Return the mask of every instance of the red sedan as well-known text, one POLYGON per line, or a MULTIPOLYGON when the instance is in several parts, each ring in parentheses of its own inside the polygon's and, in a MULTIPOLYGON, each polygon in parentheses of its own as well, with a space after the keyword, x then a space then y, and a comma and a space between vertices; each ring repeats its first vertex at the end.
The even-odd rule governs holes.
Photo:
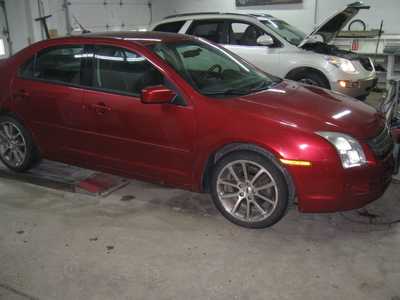
POLYGON ((279 79, 262 72, 232 53, 203 39, 174 34, 148 33, 117 33, 89 35, 48 40, 33 45, 0 64, 0 159, 12 170, 20 172, 30 169, 41 157, 201 192, 210 192, 217 208, 230 221, 243 226, 257 228, 271 226, 283 217, 289 205, 297 199, 299 210, 305 212, 329 212, 358 208, 380 197, 388 186, 393 172, 393 141, 382 116, 371 107, 334 92, 279 79))

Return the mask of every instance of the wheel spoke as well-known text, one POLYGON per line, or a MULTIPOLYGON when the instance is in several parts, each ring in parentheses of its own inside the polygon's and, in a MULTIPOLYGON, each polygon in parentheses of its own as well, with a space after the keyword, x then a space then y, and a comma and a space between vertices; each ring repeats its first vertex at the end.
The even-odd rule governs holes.
POLYGON ((255 188, 255 191, 258 192, 262 190, 269 189, 275 186, 276 185, 272 182, 269 183, 262 186, 258 187, 255 188))
POLYGON ((253 204, 257 209, 258 210, 259 210, 262 215, 265 215, 266 213, 266 211, 255 201, 252 202, 253 204))
POLYGON ((25 143, 22 141, 23 142, 19 142, 15 144, 15 146, 22 147, 26 147, 25 143))
POLYGON ((227 185, 237 189, 239 189, 237 185, 238 184, 235 184, 225 180, 219 179, 218 182, 218 184, 227 185))
POLYGON ((235 171, 234 171, 232 166, 231 166, 228 168, 230 172, 233 176, 237 183, 241 182, 240 181, 235 171))
POLYGON ((247 182, 248 181, 248 177, 246 165, 243 161, 241 164, 243 171, 244 176, 244 180, 247 182))
POLYGON ((239 196, 238 195, 238 193, 228 193, 230 194, 224 194, 219 196, 223 199, 225 199, 235 197, 239 196))
POLYGON ((265 171, 262 169, 260 169, 253 178, 252 177, 251 184, 252 184, 254 185, 257 180, 265 171))
POLYGON ((4 132, 2 131, 0 131, 0 142, 6 142, 8 139, 4 132))
POLYGON ((236 202, 231 211, 232 214, 235 214, 244 198, 239 198, 236 202))
POLYGON ((18 159, 18 163, 22 163, 24 159, 25 156, 24 153, 21 152, 21 149, 20 151, 17 147, 14 151, 18 159))
POLYGON ((1 144, 0 150, 0 154, 3 156, 5 156, 8 151, 10 148, 8 146, 2 145, 1 144))
POLYGON ((256 193, 256 196, 261 199, 271 204, 272 205, 276 204, 275 203, 274 201, 267 197, 260 194, 261 193, 256 193))
POLYGON ((4 132, 8 139, 12 139, 12 135, 11 130, 9 125, 5 124, 4 123, 3 128, 4 132))
POLYGON ((250 206, 251 202, 247 201, 246 212, 246 219, 249 220, 250 218, 250 206))

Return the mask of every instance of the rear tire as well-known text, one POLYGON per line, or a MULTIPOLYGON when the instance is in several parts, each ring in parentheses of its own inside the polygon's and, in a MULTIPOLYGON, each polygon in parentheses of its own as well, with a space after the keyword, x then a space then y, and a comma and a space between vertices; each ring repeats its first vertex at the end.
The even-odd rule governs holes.
POLYGON ((288 187, 283 174, 273 163, 260 154, 244 151, 229 154, 218 161, 214 168, 211 180, 211 194, 215 205, 222 215, 235 224, 249 228, 263 228, 271 226, 283 218, 287 210, 289 203, 289 198, 288 187))
POLYGON ((30 133, 16 118, 9 116, 0 116, 0 160, 11 170, 15 172, 23 172, 28 170, 36 164, 40 160, 36 146, 34 144, 33 139, 30 133))

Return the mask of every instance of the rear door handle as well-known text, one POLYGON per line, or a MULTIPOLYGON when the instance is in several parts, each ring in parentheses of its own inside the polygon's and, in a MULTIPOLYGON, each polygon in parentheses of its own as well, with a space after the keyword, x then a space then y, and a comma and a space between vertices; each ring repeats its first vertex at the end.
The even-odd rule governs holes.
POLYGON ((99 103, 97 104, 91 104, 90 107, 91 108, 98 114, 101 115, 111 111, 112 110, 111 107, 110 107, 103 103, 99 103))

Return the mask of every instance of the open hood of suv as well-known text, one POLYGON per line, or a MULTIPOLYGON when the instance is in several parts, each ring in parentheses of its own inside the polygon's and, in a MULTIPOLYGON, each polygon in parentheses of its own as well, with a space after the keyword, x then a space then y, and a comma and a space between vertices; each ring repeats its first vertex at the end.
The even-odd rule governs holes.
POLYGON ((323 38, 325 43, 328 43, 334 39, 337 35, 348 23, 352 18, 358 14, 359 10, 364 9, 368 9, 371 7, 365 5, 361 2, 356 2, 349 5, 343 10, 336 13, 330 17, 325 20, 318 26, 308 35, 304 39, 297 47, 302 47, 305 43, 311 42, 311 37, 315 35, 321 35, 323 38))

